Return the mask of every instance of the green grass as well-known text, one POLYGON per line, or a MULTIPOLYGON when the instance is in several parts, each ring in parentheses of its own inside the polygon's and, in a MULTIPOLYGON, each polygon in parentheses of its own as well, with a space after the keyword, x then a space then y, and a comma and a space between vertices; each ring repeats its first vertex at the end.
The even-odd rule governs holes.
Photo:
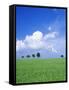
POLYGON ((56 58, 54 59, 46 59, 48 60, 42 59, 44 60, 38 59, 30 59, 16 60, 16 83, 26 83, 39 82, 43 82, 58 81, 65 81, 66 77, 66 71, 64 70, 66 70, 65 66, 66 68, 65 64, 66 66, 65 61, 67 61, 63 58, 56 58))

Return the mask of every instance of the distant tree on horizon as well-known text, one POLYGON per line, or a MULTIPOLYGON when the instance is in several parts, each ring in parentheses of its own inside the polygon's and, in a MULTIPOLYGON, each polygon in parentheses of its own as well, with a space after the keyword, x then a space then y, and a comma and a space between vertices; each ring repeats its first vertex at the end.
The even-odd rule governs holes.
POLYGON ((35 54, 32 54, 32 57, 35 58, 35 54))
POLYGON ((40 53, 38 51, 37 55, 38 59, 40 57, 40 53))
POLYGON ((21 58, 24 58, 24 56, 21 56, 21 58))
POLYGON ((65 55, 61 55, 61 58, 65 57, 63 56, 65 55))
POLYGON ((25 57, 29 58, 32 56, 28 55, 25 57))

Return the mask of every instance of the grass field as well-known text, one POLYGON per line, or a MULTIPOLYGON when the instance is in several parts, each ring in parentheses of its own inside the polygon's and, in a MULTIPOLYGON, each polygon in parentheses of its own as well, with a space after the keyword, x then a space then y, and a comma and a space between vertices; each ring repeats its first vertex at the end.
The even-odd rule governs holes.
POLYGON ((43 82, 58 81, 65 81, 66 77, 66 71, 64 70, 66 70, 65 66, 66 68, 65 64, 66 66, 65 59, 63 58, 57 58, 53 59, 46 59, 48 60, 42 59, 44 60, 38 59, 28 59, 16 60, 16 83, 26 83, 39 82, 43 82))

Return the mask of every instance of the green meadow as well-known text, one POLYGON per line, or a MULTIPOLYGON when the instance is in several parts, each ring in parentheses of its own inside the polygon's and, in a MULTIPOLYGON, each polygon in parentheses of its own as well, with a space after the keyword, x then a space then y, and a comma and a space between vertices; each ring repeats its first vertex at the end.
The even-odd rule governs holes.
POLYGON ((65 58, 56 58, 52 59, 54 58, 48 59, 37 59, 33 58, 35 59, 24 59, 16 60, 16 83, 27 83, 40 82, 44 82, 59 81, 65 81, 66 77, 66 67, 65 69, 66 62, 65 58))

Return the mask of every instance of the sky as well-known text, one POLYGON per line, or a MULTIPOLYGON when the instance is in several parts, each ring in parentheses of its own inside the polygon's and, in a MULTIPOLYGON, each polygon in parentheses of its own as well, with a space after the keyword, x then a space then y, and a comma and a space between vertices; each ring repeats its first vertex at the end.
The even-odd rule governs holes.
POLYGON ((66 46, 66 42, 65 44, 66 40, 66 13, 65 9, 48 8, 37 8, 25 7, 17 6, 16 9, 16 57, 19 58, 22 56, 25 56, 29 54, 31 56, 33 54, 37 54, 35 53, 40 52, 41 56, 41 58, 56 58, 61 57, 59 56, 63 54, 65 57, 66 46))

